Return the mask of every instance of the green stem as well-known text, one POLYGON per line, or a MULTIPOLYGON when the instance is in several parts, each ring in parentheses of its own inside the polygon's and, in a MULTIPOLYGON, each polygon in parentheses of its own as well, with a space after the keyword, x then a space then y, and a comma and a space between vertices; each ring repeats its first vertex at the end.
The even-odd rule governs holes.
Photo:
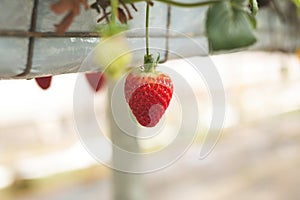
MULTIPOLYGON (((230 1, 228 0, 217 0, 205 1, 193 3, 186 3, 180 2, 169 0, 154 0, 155 3, 155 1, 164 3, 175 6, 182 7, 197 7, 210 5, 226 1, 230 1)), ((133 3, 145 1, 149 1, 147 0, 124 0, 125 3, 133 3)))
POLYGON ((118 8, 119 0, 111 0, 111 22, 112 24, 116 24, 118 16, 118 8))
POLYGON ((155 68, 155 64, 152 55, 150 54, 149 47, 149 29, 150 11, 150 2, 151 1, 147 0, 146 5, 146 19, 145 23, 146 45, 146 53, 144 57, 144 71, 147 72, 153 71, 155 68))
POLYGON ((150 10, 150 6, 149 1, 147 1, 146 6, 146 20, 145 24, 146 28, 146 34, 145 32, 146 36, 146 55, 149 56, 150 56, 149 49, 149 22, 150 10))

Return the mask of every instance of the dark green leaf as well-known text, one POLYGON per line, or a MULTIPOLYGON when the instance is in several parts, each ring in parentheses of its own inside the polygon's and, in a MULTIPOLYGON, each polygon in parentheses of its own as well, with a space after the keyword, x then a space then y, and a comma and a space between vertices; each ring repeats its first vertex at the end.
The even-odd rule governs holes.
POLYGON ((253 20, 249 17, 249 13, 247 10, 247 4, 245 8, 245 0, 234 0, 230 1, 226 1, 215 4, 209 8, 208 13, 207 11, 206 28, 207 35, 209 42, 211 51, 228 50, 245 47, 251 45, 257 41, 253 33, 253 20))

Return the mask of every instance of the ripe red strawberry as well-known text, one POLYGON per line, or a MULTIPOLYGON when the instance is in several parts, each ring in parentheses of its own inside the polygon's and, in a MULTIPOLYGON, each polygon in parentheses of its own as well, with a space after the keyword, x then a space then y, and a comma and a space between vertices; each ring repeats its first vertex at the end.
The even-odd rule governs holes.
POLYGON ((47 77, 43 77, 35 78, 35 80, 40 87, 45 90, 49 88, 51 84, 52 76, 45 76, 47 77))
POLYGON ((125 83, 124 91, 125 93, 125 98, 138 122, 143 126, 149 127, 153 127, 158 123, 168 106, 172 97, 173 91, 173 85, 171 80, 169 76, 161 72, 144 72, 140 70, 135 70, 128 74, 125 83))
POLYGON ((86 78, 87 79, 89 84, 94 91, 97 92, 102 88, 105 82, 105 77, 103 73, 101 72, 93 72, 91 73, 87 73, 85 74, 86 78))

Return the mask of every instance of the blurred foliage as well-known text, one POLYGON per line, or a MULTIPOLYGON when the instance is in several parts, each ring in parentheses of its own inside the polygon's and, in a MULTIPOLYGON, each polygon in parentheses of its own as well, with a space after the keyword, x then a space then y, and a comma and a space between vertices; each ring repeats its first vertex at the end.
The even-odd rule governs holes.
POLYGON ((206 26, 207 34, 209 41, 211 51, 225 50, 229 50, 243 47, 251 45, 255 43, 256 39, 253 33, 253 30, 256 26, 255 18, 249 12, 247 1, 242 0, 234 0, 230 2, 222 2, 214 5, 209 8, 207 15, 206 26))

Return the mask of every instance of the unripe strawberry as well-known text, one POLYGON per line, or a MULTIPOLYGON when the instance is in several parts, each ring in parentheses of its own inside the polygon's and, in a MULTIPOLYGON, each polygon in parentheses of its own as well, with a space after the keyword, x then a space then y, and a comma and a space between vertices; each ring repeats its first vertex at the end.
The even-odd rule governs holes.
POLYGON ((118 34, 116 35, 103 37, 103 38, 96 47, 95 61, 103 71, 113 78, 117 79, 118 78, 124 73, 126 68, 130 65, 132 57, 129 46, 125 37, 123 34, 118 34))

